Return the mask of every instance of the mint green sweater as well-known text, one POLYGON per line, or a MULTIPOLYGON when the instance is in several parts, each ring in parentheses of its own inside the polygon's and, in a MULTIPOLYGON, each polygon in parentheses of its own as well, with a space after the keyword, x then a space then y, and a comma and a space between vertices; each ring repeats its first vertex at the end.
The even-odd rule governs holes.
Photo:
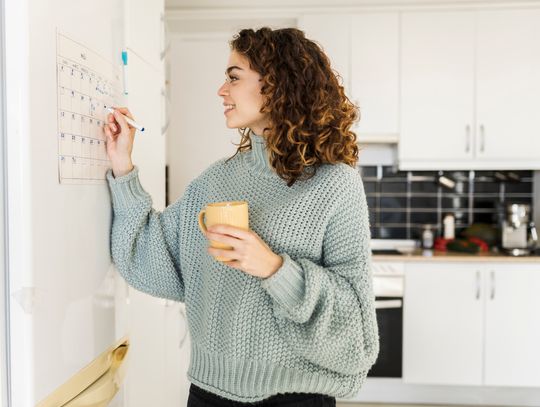
POLYGON ((311 180, 298 181, 289 188, 270 165, 264 139, 252 134, 253 149, 240 153, 227 163, 225 157, 211 165, 187 186, 183 196, 160 213, 152 208, 152 199, 139 182, 137 166, 128 174, 114 179, 111 169, 107 173, 114 211, 111 235, 112 258, 119 272, 131 286, 150 295, 185 302, 192 347, 188 379, 199 387, 228 399, 244 402, 255 402, 279 393, 294 392, 320 393, 342 398, 354 397, 378 355, 379 345, 372 284, 369 222, 365 195, 359 171, 345 164, 322 165, 311 180), (246 200, 249 204, 249 226, 284 261, 279 270, 267 280, 252 276, 215 260, 207 251, 208 241, 198 227, 197 214, 208 202, 246 200))

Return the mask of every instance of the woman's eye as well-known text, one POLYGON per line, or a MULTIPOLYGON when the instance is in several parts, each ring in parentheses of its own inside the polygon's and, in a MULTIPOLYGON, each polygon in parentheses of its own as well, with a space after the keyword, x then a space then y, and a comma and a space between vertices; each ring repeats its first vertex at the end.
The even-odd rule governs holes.
POLYGON ((238 80, 238 78, 234 76, 229 76, 227 79, 228 82, 233 82, 234 80, 238 80))

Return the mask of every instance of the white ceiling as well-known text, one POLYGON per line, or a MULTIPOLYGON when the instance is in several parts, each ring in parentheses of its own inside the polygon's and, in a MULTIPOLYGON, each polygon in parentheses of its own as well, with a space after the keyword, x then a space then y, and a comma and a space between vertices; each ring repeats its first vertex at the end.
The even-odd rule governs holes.
POLYGON ((242 8, 246 7, 253 8, 268 8, 285 7, 289 8, 300 7, 318 7, 331 6, 335 7, 342 6, 376 6, 399 5, 438 4, 454 4, 477 3, 504 3, 519 2, 519 0, 271 0, 203 0, 165 0, 166 9, 211 9, 242 8))

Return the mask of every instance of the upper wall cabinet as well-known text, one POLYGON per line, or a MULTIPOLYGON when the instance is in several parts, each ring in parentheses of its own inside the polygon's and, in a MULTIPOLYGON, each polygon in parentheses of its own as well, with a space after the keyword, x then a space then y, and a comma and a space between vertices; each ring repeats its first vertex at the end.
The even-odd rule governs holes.
POLYGON ((398 62, 399 28, 399 16, 397 12, 380 12, 349 15, 306 15, 299 19, 299 28, 305 31, 307 37, 320 43, 330 58, 333 68, 342 76, 347 95, 360 108, 360 120, 353 129, 357 133, 359 142, 396 142, 398 138, 399 88, 399 66, 398 62))
POLYGON ((401 18, 401 118, 399 152, 400 168, 405 169, 540 169, 540 121, 536 112, 540 103, 540 9, 499 9, 501 10, 403 12, 401 18))
POLYGON ((306 33, 306 37, 319 43, 323 48, 325 52, 330 59, 332 69, 341 76, 347 94, 350 95, 350 39, 349 16, 345 15, 303 15, 298 22, 298 28, 302 30, 306 33))

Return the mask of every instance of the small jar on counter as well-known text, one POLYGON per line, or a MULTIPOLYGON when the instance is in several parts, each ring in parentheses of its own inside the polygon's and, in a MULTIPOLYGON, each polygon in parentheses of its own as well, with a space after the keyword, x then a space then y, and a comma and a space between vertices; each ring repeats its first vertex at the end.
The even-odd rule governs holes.
POLYGON ((432 249, 434 244, 434 233, 432 229, 432 225, 426 224, 428 225, 424 225, 424 228, 422 234, 422 247, 425 249, 432 249))
POLYGON ((446 214, 443 220, 443 227, 444 233, 443 235, 445 239, 454 239, 455 237, 455 219, 454 215, 450 214, 446 214))

